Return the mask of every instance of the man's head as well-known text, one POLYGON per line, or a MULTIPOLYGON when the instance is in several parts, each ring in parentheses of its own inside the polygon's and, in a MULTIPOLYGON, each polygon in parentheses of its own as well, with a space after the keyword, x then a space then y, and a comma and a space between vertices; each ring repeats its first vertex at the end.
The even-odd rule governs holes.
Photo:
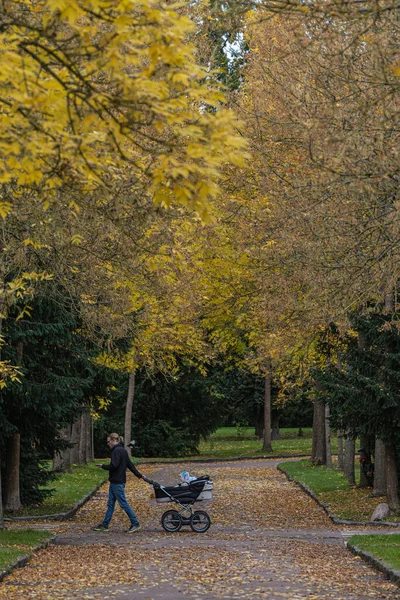
POLYGON ((122 438, 117 434, 116 433, 112 433, 107 436, 107 444, 111 449, 115 446, 120 443, 122 438))

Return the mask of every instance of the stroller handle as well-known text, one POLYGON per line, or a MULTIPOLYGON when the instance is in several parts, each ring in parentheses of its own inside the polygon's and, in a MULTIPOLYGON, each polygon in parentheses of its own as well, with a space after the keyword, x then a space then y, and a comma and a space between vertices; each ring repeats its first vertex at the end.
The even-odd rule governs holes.
POLYGON ((162 486, 159 483, 152 480, 144 476, 142 476, 142 477, 145 482, 158 488, 162 486))

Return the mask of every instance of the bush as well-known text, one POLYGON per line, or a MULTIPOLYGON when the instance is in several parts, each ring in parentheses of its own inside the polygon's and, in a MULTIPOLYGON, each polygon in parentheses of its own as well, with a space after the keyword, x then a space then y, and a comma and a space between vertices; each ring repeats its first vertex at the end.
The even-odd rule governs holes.
POLYGON ((152 424, 144 426, 135 436, 136 442, 134 454, 139 457, 180 457, 197 452, 197 444, 190 436, 189 431, 171 426, 167 421, 158 421, 152 424))

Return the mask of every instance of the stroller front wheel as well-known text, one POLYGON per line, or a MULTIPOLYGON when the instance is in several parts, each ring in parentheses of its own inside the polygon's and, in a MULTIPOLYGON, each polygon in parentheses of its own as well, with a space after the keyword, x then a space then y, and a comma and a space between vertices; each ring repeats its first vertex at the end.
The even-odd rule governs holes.
POLYGON ((177 532, 181 529, 182 525, 182 520, 181 516, 177 511, 173 510, 168 510, 162 515, 161 522, 162 526, 166 532, 177 532))
POLYGON ((203 533, 207 531, 211 525, 211 521, 209 516, 207 512, 200 510, 193 512, 190 522, 190 526, 192 530, 197 533, 203 533))

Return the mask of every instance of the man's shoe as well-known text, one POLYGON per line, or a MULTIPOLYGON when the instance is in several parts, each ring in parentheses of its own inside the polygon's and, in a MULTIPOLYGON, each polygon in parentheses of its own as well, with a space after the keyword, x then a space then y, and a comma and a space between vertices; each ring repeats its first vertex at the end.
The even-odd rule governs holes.
POLYGON ((102 524, 92 528, 93 532, 94 531, 108 532, 108 527, 107 527, 102 524))
POLYGON ((126 531, 129 533, 131 533, 139 531, 141 528, 142 527, 138 524, 139 525, 133 525, 126 531))

